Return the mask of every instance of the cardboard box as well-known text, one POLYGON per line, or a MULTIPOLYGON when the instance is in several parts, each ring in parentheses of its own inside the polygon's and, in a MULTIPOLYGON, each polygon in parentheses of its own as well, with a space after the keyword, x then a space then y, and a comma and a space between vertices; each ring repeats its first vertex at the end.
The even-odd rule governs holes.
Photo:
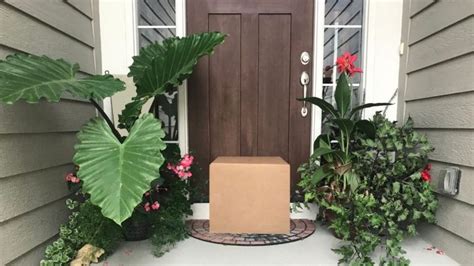
POLYGON ((279 157, 219 157, 210 164, 210 233, 237 233, 288 234, 290 230, 290 213, 289 209, 290 197, 290 165, 279 157))

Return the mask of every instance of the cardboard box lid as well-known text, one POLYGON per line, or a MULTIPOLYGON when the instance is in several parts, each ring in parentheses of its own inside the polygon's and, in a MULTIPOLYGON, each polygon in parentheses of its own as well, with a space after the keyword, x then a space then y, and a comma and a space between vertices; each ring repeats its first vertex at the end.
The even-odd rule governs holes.
POLYGON ((289 165, 287 162, 280 157, 276 156, 219 156, 210 164, 256 164, 285 165, 289 165))

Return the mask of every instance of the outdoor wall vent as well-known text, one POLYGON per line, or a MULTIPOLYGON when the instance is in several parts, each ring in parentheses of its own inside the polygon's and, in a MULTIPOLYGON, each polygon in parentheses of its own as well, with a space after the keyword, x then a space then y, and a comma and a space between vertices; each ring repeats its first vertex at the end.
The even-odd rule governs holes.
POLYGON ((459 168, 455 167, 449 167, 440 171, 440 179, 438 187, 440 192, 447 195, 454 196, 458 194, 459 192, 459 187, 461 174, 461 170, 459 168))

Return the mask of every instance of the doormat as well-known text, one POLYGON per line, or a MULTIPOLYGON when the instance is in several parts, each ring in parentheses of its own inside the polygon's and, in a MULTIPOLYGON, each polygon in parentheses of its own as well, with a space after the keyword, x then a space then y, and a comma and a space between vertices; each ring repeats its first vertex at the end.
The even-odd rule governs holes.
POLYGON ((216 233, 209 233, 209 220, 190 220, 186 221, 188 232, 188 234, 194 238, 204 241, 218 244, 242 246, 260 246, 282 244, 301 240, 313 234, 315 230, 315 225, 313 221, 306 219, 292 219, 291 221, 289 234, 238 234, 216 233))

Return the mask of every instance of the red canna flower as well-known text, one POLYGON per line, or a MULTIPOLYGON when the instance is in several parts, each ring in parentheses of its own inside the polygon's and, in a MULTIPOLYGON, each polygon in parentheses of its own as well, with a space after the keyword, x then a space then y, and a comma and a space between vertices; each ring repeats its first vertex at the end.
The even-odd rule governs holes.
POLYGON ((431 170, 431 164, 427 164, 423 170, 422 169, 421 176, 422 180, 426 182, 430 182, 431 180, 431 176, 429 171, 431 170))
POLYGON ((352 55, 348 52, 345 52, 343 55, 338 58, 336 62, 338 69, 340 73, 344 72, 348 74, 348 75, 352 77, 355 73, 362 73, 362 69, 357 67, 355 67, 354 63, 357 59, 357 55, 352 55))

